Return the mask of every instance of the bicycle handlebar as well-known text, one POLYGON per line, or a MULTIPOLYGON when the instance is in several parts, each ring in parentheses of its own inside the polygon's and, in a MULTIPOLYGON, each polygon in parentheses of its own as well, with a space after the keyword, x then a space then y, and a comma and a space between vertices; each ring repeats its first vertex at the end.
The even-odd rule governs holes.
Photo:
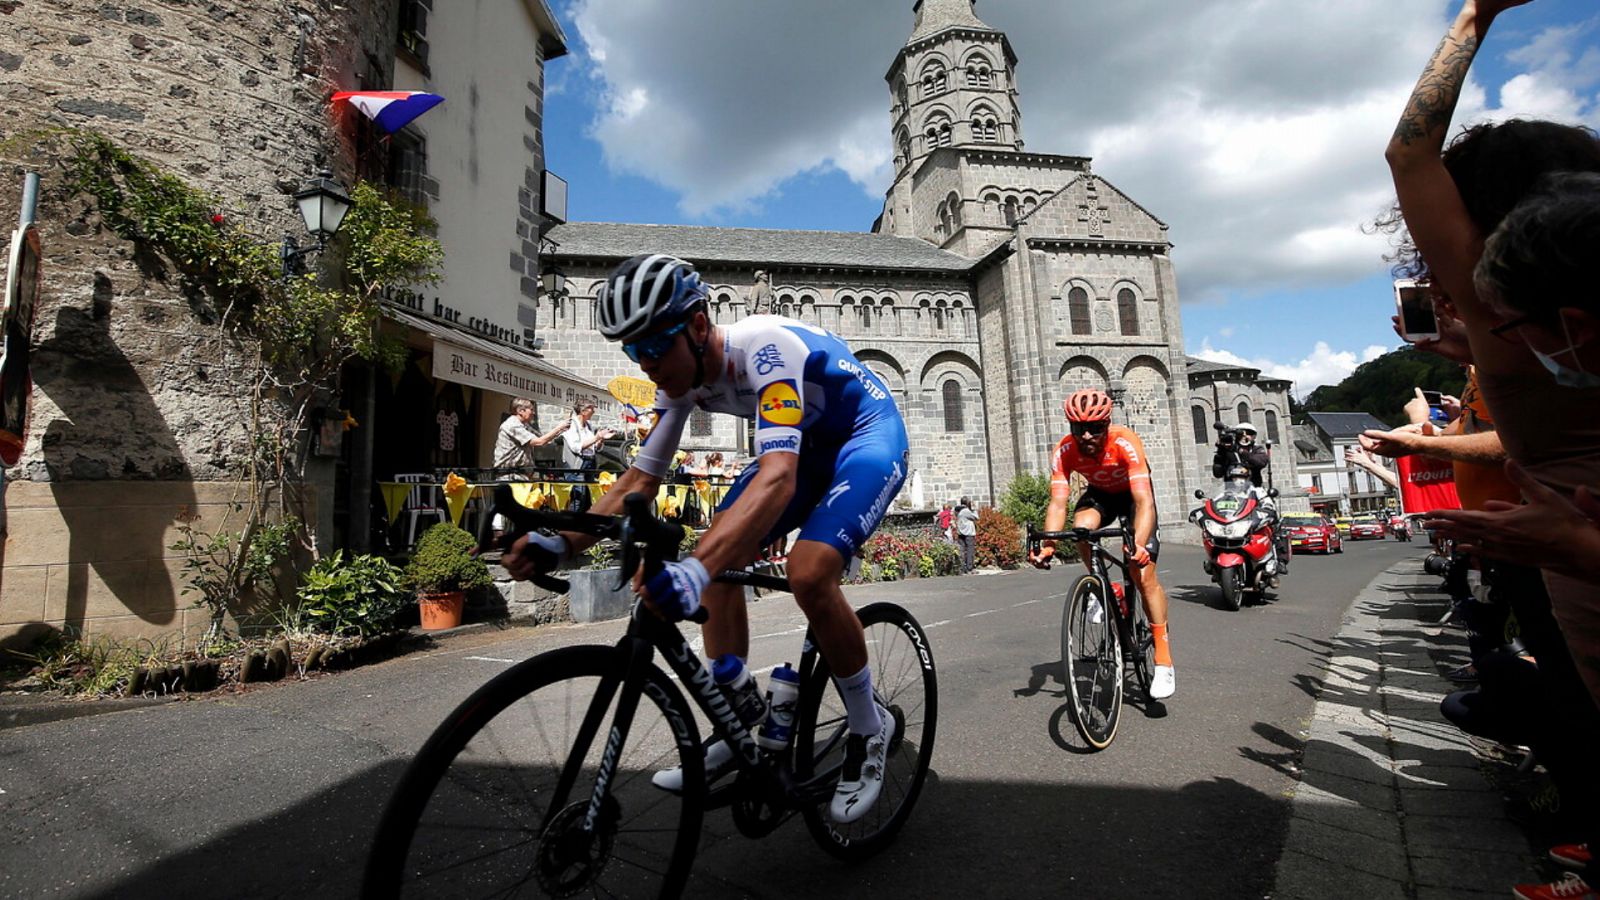
POLYGON ((1108 527, 1097 529, 1075 528, 1058 531, 1036 531, 1030 526, 1027 533, 1028 544, 1035 544, 1044 540, 1063 540, 1084 541, 1115 537, 1121 537, 1126 534, 1126 530, 1120 526, 1108 527))
MULTIPOLYGON (((684 533, 683 526, 662 522, 650 512, 651 497, 642 493, 630 493, 624 500, 624 511, 621 515, 609 516, 571 511, 547 511, 530 509, 516 502, 509 483, 495 486, 492 499, 492 512, 510 521, 512 525, 501 539, 501 551, 507 551, 517 538, 533 530, 570 531, 618 541, 621 549, 619 589, 643 566, 647 578, 660 569, 665 562, 677 560, 684 533)), ((566 593, 570 586, 566 580, 541 573, 530 578, 534 583, 549 590, 566 593)), ((492 516, 486 516, 479 543, 480 551, 490 549, 492 516)), ((688 618, 692 621, 703 624, 709 613, 702 607, 688 618)))

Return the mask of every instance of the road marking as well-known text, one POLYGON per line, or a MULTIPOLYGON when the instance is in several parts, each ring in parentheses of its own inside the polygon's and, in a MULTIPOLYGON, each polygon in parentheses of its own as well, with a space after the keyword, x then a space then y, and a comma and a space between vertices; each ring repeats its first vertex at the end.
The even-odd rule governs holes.
POLYGON ((804 633, 809 626, 800 626, 798 627, 789 629, 782 631, 758 635, 754 636, 753 640, 758 640, 804 633))
POLYGON ((468 656, 463 659, 477 661, 484 661, 498 663, 513 663, 517 660, 511 659, 476 656, 468 656))
POLYGON ((1011 608, 1017 608, 1023 606, 1041 602, 1039 599, 1034 599, 1025 601, 1015 604, 1013 604, 1011 608))
POLYGON ((925 626, 925 630, 951 623, 952 620, 939 620, 925 626))
POLYGON ((969 618, 981 616, 993 613, 999 611, 996 609, 991 609, 990 610, 986 610, 968 614, 964 617, 969 618))

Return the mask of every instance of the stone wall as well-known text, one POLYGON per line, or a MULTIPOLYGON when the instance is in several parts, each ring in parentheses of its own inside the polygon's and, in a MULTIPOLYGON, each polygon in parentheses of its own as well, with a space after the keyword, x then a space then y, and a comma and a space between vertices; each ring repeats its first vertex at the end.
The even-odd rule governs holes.
MULTIPOLYGON (((900 407, 910 435, 912 469, 921 472, 927 503, 963 494, 986 499, 992 496, 986 457, 985 392, 990 384, 982 375, 978 317, 963 276, 877 276, 822 272, 788 273, 778 269, 773 277, 775 311, 832 331, 846 340, 861 360, 887 383, 900 407), (947 431, 944 385, 951 380, 959 386, 960 431, 947 431)), ((619 375, 639 376, 637 368, 595 330, 593 294, 610 265, 596 261, 568 260, 549 258, 568 275, 571 295, 558 301, 545 296, 538 301, 545 358, 600 385, 619 375)), ((719 323, 733 323, 749 314, 747 299, 753 286, 753 271, 724 269, 710 264, 700 270, 711 291, 713 319, 719 323)), ((681 446, 699 450, 741 451, 741 425, 729 416, 713 416, 711 435, 696 437, 686 430, 681 446)))
MULTIPOLYGON (((392 4, 379 0, 277 4, 147 2, 136 6, 78 0, 0 3, 0 69, 5 69, 0 150, 7 171, 38 170, 44 180, 38 215, 44 255, 41 300, 35 319, 30 431, 21 464, 8 473, 8 528, 0 591, 0 637, 64 624, 90 631, 166 631, 190 624, 173 577, 172 526, 224 497, 247 451, 240 404, 247 393, 230 362, 240 352, 188 296, 167 264, 107 232, 86 199, 64 196, 61 165, 65 129, 92 129, 222 198, 220 212, 270 240, 287 230, 303 231, 289 196, 317 167, 332 162, 339 177, 350 178, 349 131, 329 116, 327 100, 332 87, 385 86, 393 53, 392 4)), ((0 219, 15 222, 18 191, 9 185, 0 190, 0 219)))

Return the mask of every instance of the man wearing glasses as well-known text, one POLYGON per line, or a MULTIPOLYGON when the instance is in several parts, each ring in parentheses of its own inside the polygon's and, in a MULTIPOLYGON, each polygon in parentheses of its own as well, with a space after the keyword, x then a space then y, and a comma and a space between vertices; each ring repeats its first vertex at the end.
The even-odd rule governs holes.
MULTIPOLYGON (((1071 432, 1059 442, 1053 453, 1051 496, 1043 524, 1046 532, 1064 529, 1071 473, 1082 473, 1088 485, 1074 510, 1073 528, 1097 529, 1110 520, 1131 520, 1135 546, 1129 548, 1128 559, 1152 628, 1156 665, 1150 692, 1152 699, 1165 699, 1175 693, 1175 674, 1167 632, 1167 598, 1155 572, 1160 546, 1156 532, 1157 514, 1146 453, 1138 436, 1131 429, 1110 424, 1113 402, 1107 393, 1093 388, 1074 392, 1062 404, 1071 432)), ((1047 569, 1055 551, 1054 541, 1046 541, 1029 559, 1036 566, 1047 569)), ((1080 546, 1080 559, 1090 559, 1087 546, 1080 546)))
MULTIPOLYGON (((877 525, 907 476, 908 441, 904 424, 887 388, 831 333, 785 316, 755 315, 729 325, 714 325, 708 313, 708 294, 692 264, 660 254, 635 256, 615 269, 597 295, 599 327, 657 385, 656 422, 631 466, 593 508, 599 515, 619 512, 625 495, 637 491, 654 495, 668 472, 686 421, 696 408, 755 420, 755 461, 743 469, 693 553, 642 582, 641 594, 654 610, 670 620, 686 618, 703 604, 711 614, 702 631, 708 657, 749 655, 748 614, 741 587, 711 582, 713 573, 749 565, 767 545, 797 527, 801 531, 788 556, 787 569, 794 593, 844 700, 849 727, 843 770, 829 812, 841 824, 858 820, 874 805, 881 790, 886 752, 896 730, 893 717, 874 698, 863 628, 839 587, 843 568, 877 525)), ((518 578, 541 572, 594 543, 593 537, 569 533, 554 537, 533 533, 515 542, 505 565, 518 578)), ((707 748, 707 778, 729 772, 733 750, 719 740, 707 748)), ((682 789, 680 770, 658 772, 654 784, 668 790, 682 789)))

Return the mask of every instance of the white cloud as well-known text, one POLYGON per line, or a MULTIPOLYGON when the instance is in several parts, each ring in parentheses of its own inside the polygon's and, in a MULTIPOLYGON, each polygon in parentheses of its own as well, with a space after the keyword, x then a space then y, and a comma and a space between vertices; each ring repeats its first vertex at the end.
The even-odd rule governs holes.
MULTIPOLYGON (((1360 231, 1393 197, 1381 152, 1411 87, 1457 5, 1455 0, 1398 3, 1386 0, 1283 4, 1248 0, 1124 0, 1118 3, 1057 3, 1040 0, 985 0, 977 10, 987 23, 1006 32, 1019 58, 1018 83, 1028 150, 1094 156, 1094 167, 1169 224, 1183 297, 1201 301, 1351 281, 1379 270, 1386 240, 1360 231)), ((879 198, 890 180, 889 92, 883 77, 912 28, 911 0, 750 3, 743 0, 572 0, 581 61, 599 98, 592 131, 613 171, 644 176, 680 194, 683 212, 700 219, 759 206, 796 175, 838 169, 879 198)), ((1486 53, 1504 55, 1516 74, 1502 85, 1468 84, 1457 121, 1526 114, 1597 123, 1600 50, 1592 46, 1593 24, 1518 33, 1514 23, 1534 14, 1515 9, 1502 19, 1486 53)))
POLYGON ((1296 397, 1303 398, 1317 387, 1338 383, 1348 376, 1363 362, 1369 362, 1387 353, 1389 348, 1379 345, 1370 345, 1359 351, 1335 351, 1325 341, 1317 341, 1311 353, 1297 362, 1283 363, 1267 358, 1250 359, 1227 350, 1213 347, 1207 337, 1193 356, 1210 361, 1259 369, 1264 376, 1292 381, 1294 385, 1293 391, 1296 397))

